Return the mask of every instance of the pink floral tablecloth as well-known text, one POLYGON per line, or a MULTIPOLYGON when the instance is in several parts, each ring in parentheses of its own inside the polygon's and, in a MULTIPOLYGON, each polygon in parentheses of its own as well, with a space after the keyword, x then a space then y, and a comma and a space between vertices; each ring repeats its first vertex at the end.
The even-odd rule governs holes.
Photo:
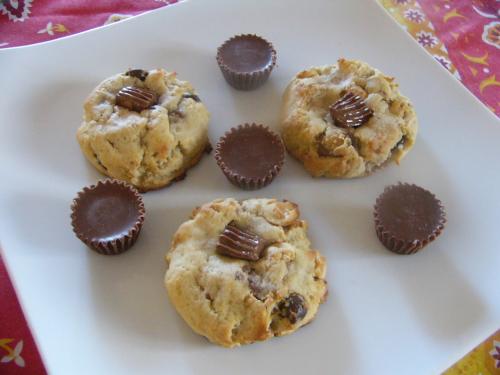
POLYGON ((417 40, 420 45, 459 80, 493 112, 500 117, 500 0, 378 0, 400 25, 417 40))
MULTIPOLYGON (((445 68, 459 80, 493 112, 500 116, 500 0, 377 0, 402 27, 445 68)), ((97 1, 83 0, 0 0, 0 48, 7 48, 38 43, 77 33, 177 2, 177 0, 101 0, 97 1)), ((0 374, 46 374, 44 366, 25 320, 20 306, 4 265, 0 257, 0 374)), ((500 375, 500 350, 500 330, 449 370, 449 374, 469 374, 500 375)))

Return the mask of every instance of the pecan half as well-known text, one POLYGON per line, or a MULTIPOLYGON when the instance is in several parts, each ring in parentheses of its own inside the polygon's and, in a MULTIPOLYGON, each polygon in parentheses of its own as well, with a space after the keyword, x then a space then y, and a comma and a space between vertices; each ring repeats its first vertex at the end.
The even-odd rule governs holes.
POLYGON ((362 97, 349 92, 330 106, 330 113, 335 125, 341 127, 346 128, 351 127, 355 128, 360 126, 367 122, 372 116, 373 112, 366 104, 366 103, 362 97))
POLYGON ((156 104, 158 99, 156 94, 152 91, 145 88, 141 88, 130 86, 128 86, 123 88, 117 93, 116 98, 116 104, 123 107, 133 111, 139 112, 152 106, 156 104))
POLYGON ((266 246, 266 242, 257 235, 249 231, 239 228, 231 221, 225 228, 219 237, 218 243, 216 249, 219 254, 239 259, 257 261, 261 256, 263 251, 266 246))

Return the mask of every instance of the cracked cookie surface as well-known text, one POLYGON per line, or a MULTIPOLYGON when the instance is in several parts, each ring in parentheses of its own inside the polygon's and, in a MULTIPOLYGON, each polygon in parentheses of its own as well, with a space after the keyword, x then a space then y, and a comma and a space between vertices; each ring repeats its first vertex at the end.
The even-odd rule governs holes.
POLYGON ((194 210, 190 220, 182 224, 174 235, 171 246, 166 256, 168 268, 165 277, 165 285, 171 301, 178 312, 194 331, 215 343, 227 347, 237 346, 291 333, 312 320, 316 315, 319 305, 326 299, 327 287, 325 278, 326 268, 325 258, 316 250, 312 250, 306 234, 308 224, 301 219, 297 205, 291 202, 272 199, 250 199, 239 202, 231 198, 214 200, 194 210), (229 223, 253 232, 269 244, 258 261, 252 261, 227 257, 216 252, 219 237, 229 223))
POLYGON ((77 139, 84 154, 94 167, 107 176, 127 181, 142 191, 160 188, 183 176, 187 170, 198 162, 208 145, 208 131, 209 113, 189 82, 178 80, 175 73, 160 69, 148 71, 135 70, 115 75, 101 82, 88 97, 84 105, 84 119, 77 132, 77 139), (157 103, 139 112, 131 110, 116 104, 116 98, 119 91, 128 87, 149 90, 157 96, 157 103))
POLYGON ((400 94, 398 85, 393 78, 387 76, 362 61, 340 59, 336 65, 316 67, 298 73, 292 80, 284 92, 281 116, 282 132, 283 139, 288 151, 304 164, 305 169, 314 177, 350 178, 364 176, 391 161, 398 163, 412 147, 415 141, 418 125, 415 110, 409 100, 400 94), (355 128, 347 128, 336 126, 330 114, 330 106, 349 93, 360 96, 373 114, 363 125, 355 128))

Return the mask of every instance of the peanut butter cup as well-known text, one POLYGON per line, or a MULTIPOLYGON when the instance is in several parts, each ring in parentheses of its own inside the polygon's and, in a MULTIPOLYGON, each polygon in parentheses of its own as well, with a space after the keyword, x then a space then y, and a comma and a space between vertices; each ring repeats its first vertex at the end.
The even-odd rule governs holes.
POLYGON ((347 93, 347 94, 330 106, 330 113, 335 125, 345 128, 353 127, 354 128, 358 127, 366 123, 373 115, 373 111, 369 108, 361 97, 352 93, 347 93))
POLYGON ((73 201, 71 208, 71 223, 76 236, 90 248, 102 254, 111 255, 121 253, 130 248, 137 240, 144 221, 145 210, 142 198, 134 187, 122 181, 109 179, 100 181, 95 185, 83 188, 73 201))
POLYGON ((149 108, 157 103, 157 95, 152 91, 148 89, 144 88, 140 88, 131 86, 128 86, 121 89, 116 95, 116 104, 120 106, 128 109, 132 111, 141 112, 141 111, 149 108))
POLYGON ((215 150, 215 158, 222 171, 229 181, 238 187, 249 190, 258 189, 268 185, 278 174, 283 166, 285 154, 285 149, 281 138, 276 134, 263 125, 258 125, 253 123, 241 125, 228 131, 219 141, 215 150))
POLYGON ((219 254, 234 258, 255 261, 259 259, 262 255, 262 253, 267 244, 264 240, 254 233, 252 232, 238 227, 235 223, 231 222, 225 228, 219 237, 216 249, 219 254))
POLYGON ((432 193, 418 186, 404 183, 388 186, 377 199, 374 211, 375 227, 378 238, 387 249, 399 254, 412 254, 418 251, 438 237, 444 228, 446 221, 446 217, 443 205, 432 193))
POLYGON ((249 34, 235 36, 223 43, 218 49, 216 58, 219 66, 224 77, 227 82, 236 89, 241 90, 252 90, 262 85, 269 77, 276 63, 276 52, 272 44, 266 40, 256 35, 249 34))

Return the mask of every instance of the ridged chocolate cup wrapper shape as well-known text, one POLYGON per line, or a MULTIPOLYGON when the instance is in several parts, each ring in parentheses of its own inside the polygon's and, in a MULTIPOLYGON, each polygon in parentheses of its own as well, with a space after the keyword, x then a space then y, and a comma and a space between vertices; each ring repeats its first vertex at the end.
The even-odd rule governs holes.
POLYGON ((267 81, 276 63, 277 57, 276 51, 271 43, 265 39, 254 34, 241 34, 233 37, 226 41, 218 48, 216 59, 220 69, 227 83, 236 89, 246 91, 256 89, 267 81))
POLYGON ((446 214, 442 203, 430 192, 416 185, 404 183, 399 183, 385 188, 384 192, 378 197, 374 208, 375 230, 380 241, 387 249, 395 253, 407 255, 416 253, 438 237, 444 229, 446 222, 446 214))
POLYGON ((131 185, 122 181, 111 179, 106 179, 84 188, 78 193, 71 206, 71 224, 74 232, 78 238, 90 248, 101 254, 108 255, 114 255, 122 253, 134 245, 140 233, 145 217, 145 209, 141 194, 131 185))
POLYGON ((246 190, 254 190, 259 189, 271 183, 281 170, 284 163, 285 155, 285 148, 280 136, 273 132, 267 127, 263 125, 251 124, 246 123, 235 128, 231 128, 224 136, 220 138, 215 150, 215 158, 218 165, 228 180, 234 185, 246 190))

